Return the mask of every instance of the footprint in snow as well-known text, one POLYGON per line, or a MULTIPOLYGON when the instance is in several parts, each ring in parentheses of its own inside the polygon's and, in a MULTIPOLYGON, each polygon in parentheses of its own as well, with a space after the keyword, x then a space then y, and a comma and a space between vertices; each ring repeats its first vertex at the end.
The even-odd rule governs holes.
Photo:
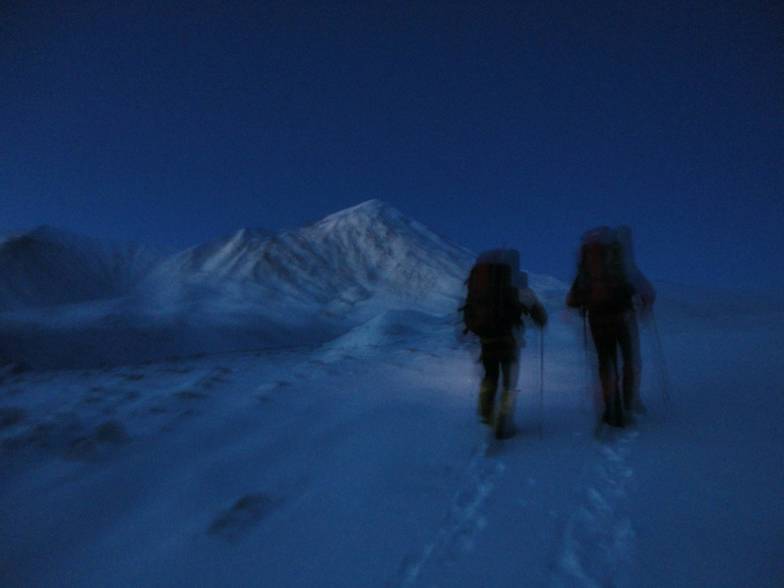
POLYGON ((140 398, 141 394, 135 390, 130 390, 125 392, 121 400, 123 402, 132 402, 140 398))
POLYGON ((124 380, 131 381, 139 381, 145 378, 144 374, 140 373, 132 373, 130 374, 126 374, 122 376, 124 380))
POLYGON ((76 413, 70 412, 52 414, 45 421, 36 423, 23 428, 20 433, 3 441, 3 448, 7 450, 22 450, 29 449, 59 452, 68 447, 72 440, 82 433, 83 427, 76 413))
POLYGON ((213 521, 208 528, 208 534, 220 537, 229 541, 235 541, 259 523, 268 513, 275 503, 273 499, 262 493, 246 494, 240 498, 229 508, 220 513, 213 521))
POLYGON ((175 393, 174 395, 177 399, 188 401, 195 400, 199 400, 207 398, 207 395, 201 392, 194 390, 190 389, 186 389, 175 393))
POLYGON ((18 407, 12 407, 6 407, 0 408, 0 429, 10 428, 22 422, 26 418, 27 414, 24 410, 18 407))
POLYGON ((175 431, 181 423, 187 419, 192 417, 198 414, 197 411, 192 408, 188 408, 188 409, 180 411, 178 414, 160 428, 161 432, 167 433, 175 431))
POLYGON ((626 585, 635 546, 635 529, 628 515, 627 501, 629 486, 633 478, 634 473, 627 463, 631 443, 638 434, 626 434, 616 439, 614 443, 601 445, 598 452, 599 459, 593 469, 593 483, 587 489, 583 499, 567 522, 559 556, 558 569, 553 586, 567 586, 582 585, 597 586, 626 585))
POLYGON ((80 401, 83 404, 97 404, 102 402, 106 400, 105 393, 103 390, 94 388, 89 391, 83 395, 80 401))
POLYGON ((110 420, 101 424, 88 435, 73 440, 67 450, 66 455, 69 459, 84 460, 90 460, 98 457, 109 448, 113 446, 118 446, 127 442, 131 438, 122 425, 116 421, 110 420))
POLYGON ((506 466, 503 462, 486 458, 487 444, 483 444, 474 453, 467 466, 460 482, 461 486, 451 504, 448 512, 431 541, 418 553, 409 555, 403 560, 394 584, 403 588, 413 587, 417 584, 424 569, 433 561, 450 566, 475 550, 479 535, 488 525, 485 513, 485 505, 495 490, 499 478, 506 471, 506 466))
POLYGON ((277 381, 264 383, 258 386, 256 390, 256 397, 259 401, 264 402, 271 400, 270 395, 274 392, 281 389, 292 386, 290 382, 283 380, 279 380, 277 381))
POLYGON ((228 382, 228 377, 232 370, 226 367, 217 367, 211 371, 208 375, 204 376, 199 383, 200 386, 205 389, 210 389, 216 386, 219 386, 228 382))

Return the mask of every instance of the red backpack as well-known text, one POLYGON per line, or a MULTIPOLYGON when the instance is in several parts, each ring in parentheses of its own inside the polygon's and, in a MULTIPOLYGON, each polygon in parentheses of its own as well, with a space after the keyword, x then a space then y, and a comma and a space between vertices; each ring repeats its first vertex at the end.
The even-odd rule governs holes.
POLYGON ((581 306, 597 310, 618 311, 630 307, 634 290, 627 276, 624 246, 616 232, 604 226, 584 234, 581 248, 580 265, 577 281, 578 296, 581 306))
POLYGON ((498 337, 511 333, 514 327, 522 325, 522 315, 524 308, 519 299, 517 290, 512 283, 512 269, 510 265, 490 262, 479 262, 473 266, 467 281, 468 294, 465 305, 461 307, 466 332, 470 331, 481 337, 487 338, 498 337))

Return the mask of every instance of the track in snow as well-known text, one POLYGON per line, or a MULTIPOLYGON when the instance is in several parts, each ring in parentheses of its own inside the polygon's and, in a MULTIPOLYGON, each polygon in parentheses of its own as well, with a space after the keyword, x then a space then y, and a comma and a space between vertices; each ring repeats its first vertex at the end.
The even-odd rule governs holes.
POLYGON ((583 586, 590 587, 631 585, 628 571, 634 554, 635 530, 627 511, 627 503, 635 474, 628 462, 628 456, 639 433, 635 430, 616 433, 612 440, 598 444, 598 461, 593 465, 583 497, 567 520, 560 547, 553 586, 583 586))

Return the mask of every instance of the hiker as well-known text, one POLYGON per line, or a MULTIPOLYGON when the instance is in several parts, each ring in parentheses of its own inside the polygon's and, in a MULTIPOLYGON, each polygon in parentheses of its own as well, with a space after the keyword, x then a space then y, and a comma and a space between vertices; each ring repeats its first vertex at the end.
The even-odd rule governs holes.
POLYGON ((519 271, 519 253, 512 249, 499 249, 483 253, 477 259, 466 282, 468 291, 465 305, 461 307, 465 328, 464 333, 470 331, 479 336, 481 344, 480 360, 484 369, 484 376, 481 382, 478 403, 478 411, 481 421, 492 427, 497 438, 502 439, 513 435, 512 423, 519 362, 520 347, 524 344, 522 315, 527 314, 542 329, 547 321, 547 313, 527 283, 527 274, 519 271), (499 410, 495 416, 495 399, 499 381, 502 376, 502 391, 499 410))
POLYGON ((600 227, 583 234, 576 277, 568 293, 566 301, 567 306, 579 309, 588 322, 597 354, 604 407, 602 421, 612 426, 621 427, 629 420, 630 413, 644 413, 645 409, 639 397, 641 366, 637 312, 646 313, 653 307, 656 292, 634 263, 631 239, 631 230, 624 225, 615 229, 600 227), (619 388, 618 350, 622 359, 622 383, 619 388))

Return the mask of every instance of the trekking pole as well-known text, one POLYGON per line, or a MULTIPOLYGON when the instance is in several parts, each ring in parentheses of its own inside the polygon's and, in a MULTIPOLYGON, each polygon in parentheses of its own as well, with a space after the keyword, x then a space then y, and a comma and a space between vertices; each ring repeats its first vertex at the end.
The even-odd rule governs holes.
POLYGON ((666 408, 671 409, 671 399, 669 391, 669 377, 662 345, 656 320, 652 308, 651 310, 651 323, 653 327, 657 355, 659 356, 660 366, 660 375, 662 394, 666 408))
POLYGON ((543 437, 543 425, 544 415, 543 408, 544 404, 543 400, 544 396, 544 333, 543 328, 540 331, 540 380, 539 411, 540 415, 539 424, 539 435, 541 440, 543 437))
POLYGON ((591 373, 589 360, 588 341, 588 336, 587 315, 583 310, 582 314, 584 353, 584 370, 585 384, 586 388, 583 403, 589 410, 593 404, 593 390, 591 373))

